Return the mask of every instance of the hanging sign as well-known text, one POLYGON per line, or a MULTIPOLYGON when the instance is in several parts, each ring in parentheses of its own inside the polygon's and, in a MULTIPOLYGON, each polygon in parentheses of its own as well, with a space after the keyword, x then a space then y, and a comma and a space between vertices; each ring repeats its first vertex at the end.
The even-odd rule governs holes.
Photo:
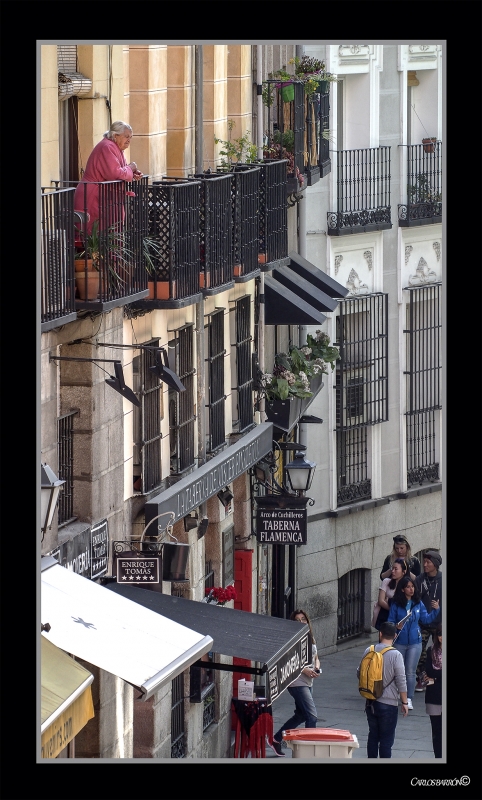
POLYGON ((277 662, 268 671, 268 677, 267 696, 269 705, 300 675, 302 671, 310 662, 309 653, 311 653, 311 636, 308 632, 304 637, 279 658, 277 662))
POLYGON ((108 553, 108 521, 105 519, 91 527, 91 578, 95 579, 103 575, 107 572, 108 553))
POLYGON ((125 558, 117 557, 117 582, 121 583, 144 584, 152 584, 159 583, 159 558, 147 557, 125 558))
POLYGON ((263 544, 282 544, 286 545, 307 544, 307 512, 306 508, 294 508, 258 507, 256 518, 256 534, 258 543, 263 544))

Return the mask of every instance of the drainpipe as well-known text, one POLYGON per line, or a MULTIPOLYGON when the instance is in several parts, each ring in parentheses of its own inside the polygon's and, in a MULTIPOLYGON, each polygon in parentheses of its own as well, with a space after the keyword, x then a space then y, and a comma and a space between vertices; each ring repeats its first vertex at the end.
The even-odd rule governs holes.
MULTIPOLYGON (((202 297, 196 304, 196 318, 195 322, 196 336, 196 361, 197 383, 197 420, 198 442, 198 467, 202 466, 206 459, 206 440, 205 417, 205 358, 204 335, 204 298, 202 297)), ((195 45, 195 168, 196 174, 203 174, 203 150, 204 146, 203 127, 203 45, 195 45)), ((203 503, 199 508, 200 520, 207 516, 207 504, 203 503)))
MULTIPOLYGON (((258 159, 263 160, 263 114, 262 91, 262 55, 263 45, 256 45, 257 65, 257 73, 256 77, 257 87, 257 137, 258 159)), ((265 372, 265 276, 263 271, 261 271, 259 281, 259 307, 258 330, 258 349, 259 369, 263 375, 265 372)), ((265 422, 265 400, 264 397, 260 400, 260 421, 265 422)))

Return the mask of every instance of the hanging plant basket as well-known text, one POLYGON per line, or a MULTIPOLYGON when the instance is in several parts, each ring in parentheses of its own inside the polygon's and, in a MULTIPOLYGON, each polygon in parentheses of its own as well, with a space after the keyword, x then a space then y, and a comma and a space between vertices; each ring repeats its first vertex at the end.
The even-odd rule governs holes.
POLYGON ((433 153, 435 149, 435 145, 437 141, 436 137, 431 137, 433 138, 428 138, 422 139, 423 149, 425 153, 433 153))

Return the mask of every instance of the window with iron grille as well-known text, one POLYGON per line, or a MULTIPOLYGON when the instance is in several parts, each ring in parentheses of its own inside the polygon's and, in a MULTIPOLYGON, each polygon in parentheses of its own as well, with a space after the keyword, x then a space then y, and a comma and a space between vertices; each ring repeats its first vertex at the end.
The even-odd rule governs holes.
POLYGON ((182 673, 172 681, 171 690, 171 758, 185 758, 186 742, 184 715, 184 674, 182 673))
POLYGON ((59 493, 58 510, 58 526, 63 525, 76 519, 73 510, 73 492, 74 488, 73 471, 73 428, 74 416, 80 412, 76 411, 62 416, 58 419, 58 473, 59 479, 65 481, 63 488, 59 493))
POLYGON ((252 339, 250 328, 250 298, 248 295, 236 301, 235 310, 236 352, 237 384, 236 390, 238 419, 236 427, 241 433, 253 424, 253 410, 252 393, 253 389, 251 345, 252 339))
MULTIPOLYGON (((133 407, 133 426, 134 440, 133 455, 134 489, 143 493, 147 493, 159 486, 162 478, 161 469, 161 437, 162 399, 162 384, 156 374, 150 370, 150 366, 155 366, 155 350, 144 350, 133 358, 133 389, 140 399, 140 407, 133 407)), ((145 344, 154 347, 159 347, 159 339, 154 339, 145 344)))
POLYGON ((193 466, 195 462, 194 443, 194 424, 195 420, 194 407, 194 355, 193 324, 188 324, 175 331, 175 338, 169 342, 169 365, 178 376, 185 387, 186 391, 180 393, 169 389, 169 420, 170 442, 170 464, 171 474, 180 474, 193 466))
POLYGON ((439 418, 441 403, 441 283, 405 289, 408 293, 406 309, 406 355, 407 359, 406 404, 407 484, 409 488, 415 483, 433 482, 439 480, 438 452, 440 447, 439 436, 439 418))
POLYGON ((225 354, 224 339, 224 308, 214 310, 210 317, 208 328, 208 384, 209 434, 208 451, 212 452, 220 448, 225 442, 225 405, 224 382, 224 358, 225 354))
POLYGON ((209 560, 205 562, 204 586, 205 589, 210 589, 214 587, 214 570, 212 566, 212 562, 209 560))
POLYGON ((371 482, 369 474, 368 455, 369 450, 368 433, 369 426, 388 420, 388 294, 379 294, 345 299, 339 302, 339 315, 336 320, 337 330, 337 342, 340 352, 340 358, 337 362, 336 382, 337 504, 342 505, 371 497, 371 482))
POLYGON ((358 636, 364 632, 365 610, 365 576, 366 570, 362 569, 357 569, 343 575, 338 581, 338 612, 337 641, 346 640, 358 636))

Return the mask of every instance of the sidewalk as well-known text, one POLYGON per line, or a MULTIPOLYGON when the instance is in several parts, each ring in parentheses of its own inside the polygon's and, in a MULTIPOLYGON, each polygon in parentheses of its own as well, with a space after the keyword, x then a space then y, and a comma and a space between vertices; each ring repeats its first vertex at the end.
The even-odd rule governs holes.
MULTIPOLYGON (((366 746, 368 729, 364 706, 364 699, 359 695, 356 670, 366 647, 378 640, 378 633, 373 633, 354 640, 354 644, 346 643, 346 648, 334 654, 320 657, 322 672, 319 678, 314 680, 313 695, 318 714, 317 727, 347 729, 358 738, 359 748, 353 750, 353 759, 366 759, 366 746)), ((413 702, 414 709, 405 718, 399 714, 392 754, 392 759, 416 759, 426 761, 434 758, 432 746, 430 717, 425 713, 425 693, 416 693, 413 702)), ((294 701, 286 690, 273 704, 273 728, 276 732, 282 724, 290 718, 294 710, 294 701)), ((281 759, 267 746, 267 757, 281 759)), ((287 747, 284 751, 286 758, 291 758, 293 751, 287 747)))

